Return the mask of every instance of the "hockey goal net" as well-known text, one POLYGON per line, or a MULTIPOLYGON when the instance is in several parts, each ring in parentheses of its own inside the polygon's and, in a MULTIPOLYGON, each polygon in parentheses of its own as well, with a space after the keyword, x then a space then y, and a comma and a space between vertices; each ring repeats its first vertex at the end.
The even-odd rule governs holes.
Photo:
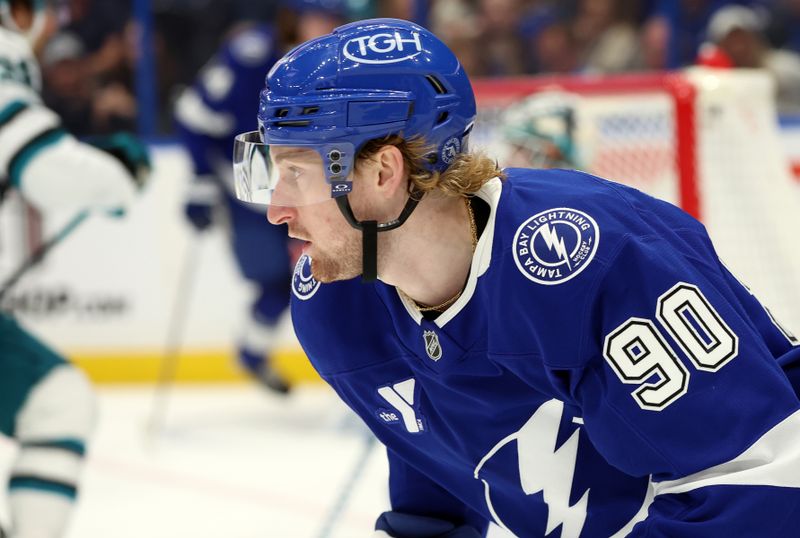
POLYGON ((724 263, 768 306, 783 325, 798 334, 800 324, 800 186, 792 178, 790 166, 780 143, 771 80, 759 71, 729 71, 693 68, 679 72, 594 78, 562 77, 480 80, 473 82, 480 113, 472 137, 472 145, 484 148, 504 165, 537 165, 519 161, 520 133, 528 126, 537 145, 546 139, 566 153, 568 165, 636 188, 677 205, 704 222, 724 263))

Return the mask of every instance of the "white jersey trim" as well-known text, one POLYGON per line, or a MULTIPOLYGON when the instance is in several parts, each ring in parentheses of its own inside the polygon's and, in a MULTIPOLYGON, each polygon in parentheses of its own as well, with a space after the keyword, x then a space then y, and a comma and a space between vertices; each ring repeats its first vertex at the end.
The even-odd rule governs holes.
POLYGON ((734 459, 680 479, 654 483, 655 495, 678 494, 708 486, 733 485, 770 486, 800 488, 800 411, 799 409, 768 431, 746 450, 734 459))
POLYGON ((494 178, 488 181, 475 195, 490 206, 490 213, 485 227, 478 241, 473 256, 472 265, 465 289, 457 301, 433 322, 439 327, 442 327, 457 315, 471 299, 477 286, 477 279, 485 273, 490 266, 494 235, 497 207, 502 190, 502 181, 498 178, 494 178))
POLYGON ((24 446, 20 449, 17 459, 13 464, 12 475, 29 475, 46 477, 52 480, 57 480, 68 483, 76 482, 80 474, 84 461, 82 456, 66 450, 50 447, 24 446))
POLYGON ((0 129, 0 171, 6 171, 12 158, 26 145, 38 135, 47 130, 58 126, 60 121, 57 115, 48 109, 40 106, 29 105, 0 129))
POLYGON ((234 128, 235 121, 232 115, 216 111, 204 103, 200 95, 194 89, 189 88, 177 99, 175 115, 179 122, 193 132, 214 137, 222 137, 231 135, 234 128))
MULTIPOLYGON (((502 190, 502 181, 496 177, 487 182, 475 195, 486 202, 490 208, 490 214, 485 227, 478 241, 472 258, 470 274, 462 294, 453 304, 434 320, 435 324, 441 328, 458 314, 473 296, 477 283, 477 279, 487 271, 490 265, 494 234, 497 207, 502 190)), ((397 291, 398 297, 409 315, 417 324, 421 325, 423 317, 415 305, 413 304, 397 291)))

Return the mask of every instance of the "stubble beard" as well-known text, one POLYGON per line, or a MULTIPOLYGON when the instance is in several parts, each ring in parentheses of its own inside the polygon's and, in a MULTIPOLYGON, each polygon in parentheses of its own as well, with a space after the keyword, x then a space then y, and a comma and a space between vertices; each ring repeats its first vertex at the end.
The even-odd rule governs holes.
POLYGON ((338 248, 317 252, 312 257, 311 272, 315 280, 324 283, 351 279, 361 274, 363 269, 360 236, 358 242, 347 241, 338 248))

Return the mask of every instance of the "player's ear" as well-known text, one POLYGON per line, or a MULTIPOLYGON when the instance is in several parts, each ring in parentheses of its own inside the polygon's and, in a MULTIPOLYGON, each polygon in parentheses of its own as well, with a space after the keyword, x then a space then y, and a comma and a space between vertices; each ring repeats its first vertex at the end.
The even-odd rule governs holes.
POLYGON ((406 193, 405 176, 405 165, 402 153, 396 146, 390 145, 385 145, 377 152, 375 161, 378 163, 378 189, 383 193, 386 198, 391 198, 400 190, 406 193))

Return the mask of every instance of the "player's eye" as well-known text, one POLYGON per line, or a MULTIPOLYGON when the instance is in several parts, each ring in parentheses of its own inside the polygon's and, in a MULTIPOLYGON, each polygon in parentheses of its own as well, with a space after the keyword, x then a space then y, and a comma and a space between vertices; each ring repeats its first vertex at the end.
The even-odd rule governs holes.
POLYGON ((296 185, 298 180, 301 176, 303 171, 302 169, 292 165, 288 165, 283 168, 281 174, 281 180, 288 183, 294 184, 296 185))

